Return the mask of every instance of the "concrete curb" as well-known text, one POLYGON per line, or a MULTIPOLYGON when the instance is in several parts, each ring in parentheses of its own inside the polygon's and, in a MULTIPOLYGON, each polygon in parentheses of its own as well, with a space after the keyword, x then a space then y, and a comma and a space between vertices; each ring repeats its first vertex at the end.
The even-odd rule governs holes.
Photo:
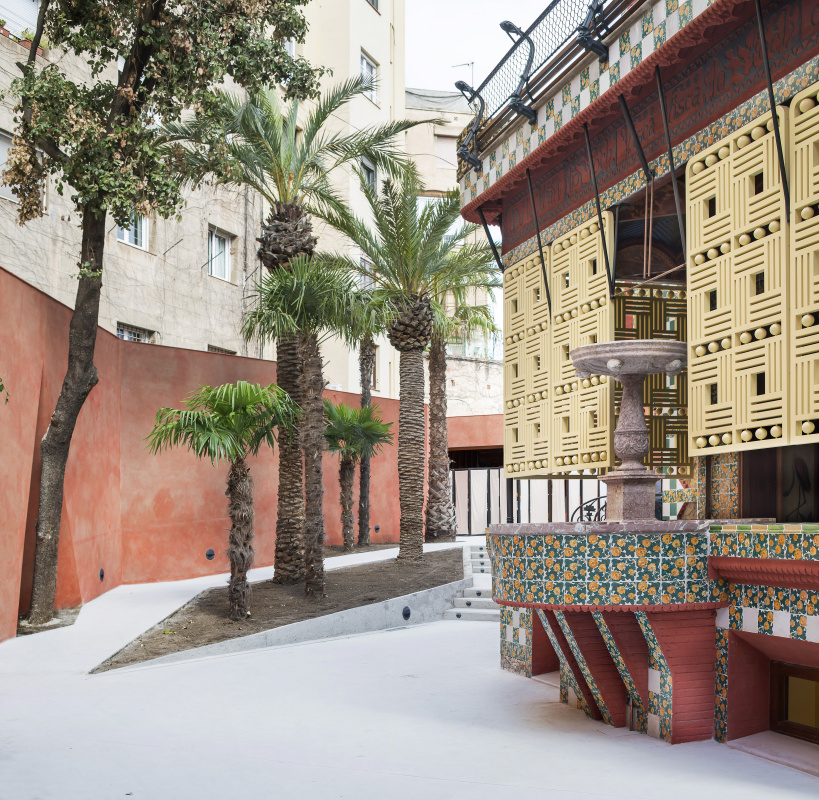
POLYGON ((445 610, 452 607, 453 600, 459 593, 473 585, 473 579, 469 548, 463 547, 464 576, 462 580, 403 596, 338 612, 261 632, 171 654, 110 671, 115 672, 122 670, 178 663, 266 648, 293 645, 307 642, 406 627, 442 620, 445 610), (410 610, 410 619, 404 619, 403 613, 407 606, 410 610))

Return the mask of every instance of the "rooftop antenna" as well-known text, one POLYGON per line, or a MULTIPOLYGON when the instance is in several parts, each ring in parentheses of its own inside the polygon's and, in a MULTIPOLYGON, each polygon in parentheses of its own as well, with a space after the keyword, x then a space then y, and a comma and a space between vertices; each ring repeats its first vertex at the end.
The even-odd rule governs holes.
POLYGON ((474 87, 474 67, 475 61, 469 61, 471 62, 466 62, 454 65, 452 65, 452 68, 456 68, 466 66, 470 66, 471 70, 471 77, 470 84, 474 87))

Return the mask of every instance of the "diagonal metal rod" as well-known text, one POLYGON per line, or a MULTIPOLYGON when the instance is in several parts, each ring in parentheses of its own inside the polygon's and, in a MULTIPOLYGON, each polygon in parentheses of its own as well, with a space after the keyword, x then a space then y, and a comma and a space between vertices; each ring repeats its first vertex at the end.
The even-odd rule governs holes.
POLYGON ((614 286, 611 272, 601 207, 600 198, 592 154, 590 138, 587 124, 583 123, 587 153, 590 172, 593 184, 598 220, 601 236, 605 265, 609 287, 609 297, 611 298, 614 293, 614 286))
POLYGON ((637 133, 629 109, 624 97, 621 93, 618 97, 621 110, 629 132, 634 144, 637 155, 640 162, 647 181, 651 182, 653 178, 653 173, 650 168, 648 162, 637 133))
POLYGON ((541 238, 540 230, 537 215, 533 189, 530 171, 528 167, 526 172, 534 222, 536 230, 538 246, 541 260, 541 265, 550 322, 552 314, 551 298, 541 238))
POLYGON ((483 212, 482 207, 478 207, 478 213, 480 218, 495 259, 499 269, 503 274, 504 268, 500 258, 493 238, 491 234, 483 212))
POLYGON ((768 56, 766 38, 760 0, 754 0, 760 39, 763 62, 773 123, 773 127, 785 203, 786 220, 790 222, 790 194, 778 121, 770 67, 768 56))
POLYGON ((667 113, 663 86, 659 67, 657 65, 655 72, 659 102, 665 137, 669 162, 669 169, 679 229, 681 237, 684 262, 687 258, 686 231, 682 211, 680 194, 676 175, 676 171, 667 113))

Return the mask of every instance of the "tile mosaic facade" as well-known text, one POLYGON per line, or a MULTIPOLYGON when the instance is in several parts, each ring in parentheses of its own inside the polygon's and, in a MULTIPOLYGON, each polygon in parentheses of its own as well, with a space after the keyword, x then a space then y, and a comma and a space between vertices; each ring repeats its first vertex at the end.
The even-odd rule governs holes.
POLYGON ((724 743, 727 739, 727 700, 728 678, 728 630, 717 626, 716 633, 715 714, 715 723, 714 738, 718 741, 724 743))
POLYGON ((537 612, 541 623, 560 662, 561 702, 569 703, 569 689, 576 698, 578 708, 584 712, 589 718, 593 718, 593 713, 587 702, 564 653, 543 611, 539 610, 537 612))
MULTIPOLYGON (((673 148, 675 165, 679 166, 720 139, 769 111, 767 91, 758 93, 729 113, 718 119, 673 148)), ((777 103, 785 103, 807 86, 819 80, 819 56, 806 62, 788 75, 775 82, 774 89, 777 103)), ((542 242, 549 242, 597 216, 594 201, 590 201, 541 231, 542 242)), ((642 171, 638 171, 601 193, 601 203, 604 208, 609 208, 644 188, 645 180, 642 171)), ((509 267, 537 251, 537 238, 533 237, 502 256, 503 263, 509 267)), ((649 164, 656 175, 667 174, 669 168, 667 155, 663 154, 649 164)), ((462 205, 478 196, 467 191, 461 193, 462 205)), ((543 126, 543 142, 555 131, 543 126)), ((554 113, 558 113, 557 103, 554 113)), ((491 186, 493 179, 485 188, 491 186)))
POLYGON ((524 608, 519 609, 501 606, 501 666, 505 669, 527 677, 532 677, 531 667, 532 661, 531 645, 532 639, 532 610, 524 608))
POLYGON ((672 732, 672 678, 671 671, 646 614, 642 612, 634 612, 648 646, 649 656, 649 670, 653 670, 659 674, 659 682, 655 683, 649 671, 649 685, 648 730, 649 734, 670 743, 672 732))
POLYGON ((634 710, 634 729, 643 733, 647 733, 647 711, 613 636, 601 612, 595 611, 592 615, 615 665, 625 685, 630 704, 634 710))

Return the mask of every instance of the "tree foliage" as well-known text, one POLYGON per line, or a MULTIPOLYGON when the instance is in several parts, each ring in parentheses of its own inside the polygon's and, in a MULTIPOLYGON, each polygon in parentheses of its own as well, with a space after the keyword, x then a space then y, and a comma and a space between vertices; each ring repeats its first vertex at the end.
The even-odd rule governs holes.
POLYGON ((181 148, 170 158, 158 122, 173 123, 189 108, 199 118, 211 116, 215 102, 214 89, 229 78, 253 92, 268 84, 284 83, 288 97, 314 96, 320 72, 303 60, 290 58, 285 46, 286 39, 303 41, 308 26, 299 8, 309 0, 98 0, 42 0, 37 34, 21 76, 12 82, 11 93, 17 97, 15 137, 2 178, 19 198, 18 219, 21 224, 43 214, 42 199, 46 178, 54 176, 60 194, 69 186, 75 207, 101 215, 109 211, 119 225, 127 225, 134 211, 171 216, 181 204, 180 188, 186 167, 181 148), (77 61, 63 57, 41 67, 35 62, 36 46, 44 32, 54 47, 71 52, 88 65, 84 80, 79 80, 63 66, 77 61))
POLYGON ((258 453, 263 443, 273 449, 275 440, 274 428, 281 430, 292 429, 298 418, 298 410, 287 394, 273 384, 266 386, 239 381, 235 384, 226 384, 218 387, 204 386, 189 396, 183 409, 161 408, 157 413, 154 427, 148 439, 150 452, 157 453, 171 447, 183 446, 192 451, 198 458, 208 458, 214 464, 224 459, 232 462, 258 453))
POLYGON ((341 460, 356 464, 364 457, 371 457, 379 453, 384 445, 393 443, 393 435, 390 429, 393 423, 384 423, 379 416, 379 410, 377 405, 353 408, 344 403, 335 404, 325 399, 325 436, 329 451, 338 455, 341 460))

